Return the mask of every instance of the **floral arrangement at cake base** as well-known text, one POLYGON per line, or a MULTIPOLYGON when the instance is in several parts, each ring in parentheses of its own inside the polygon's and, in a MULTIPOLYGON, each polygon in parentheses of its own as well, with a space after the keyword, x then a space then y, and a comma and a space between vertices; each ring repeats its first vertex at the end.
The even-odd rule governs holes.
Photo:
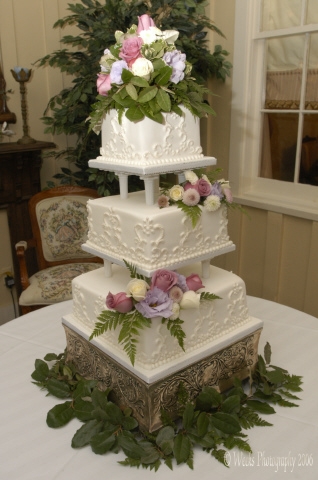
POLYGON ((195 449, 199 448, 229 468, 230 451, 234 448, 252 455, 252 449, 245 431, 253 428, 273 425, 259 415, 273 415, 275 411, 273 405, 284 407, 299 407, 293 402, 300 399, 296 394, 301 391, 302 377, 289 374, 287 370, 271 364, 271 350, 268 342, 265 347, 264 358, 260 355, 256 367, 247 384, 237 380, 233 388, 224 393, 219 393, 214 387, 206 386, 193 401, 189 401, 182 383, 179 388, 178 397, 180 416, 177 421, 173 421, 166 412, 162 412, 162 428, 151 434, 139 428, 138 421, 134 418, 130 409, 121 409, 111 401, 111 388, 103 392, 99 390, 97 381, 84 379, 72 364, 65 362, 65 353, 59 355, 48 353, 43 360, 39 359, 35 360, 35 369, 32 374, 33 383, 64 402, 55 405, 48 413, 46 421, 48 426, 56 429, 66 425, 72 420, 78 419, 82 424, 73 436, 71 444, 73 448, 77 449, 89 446, 95 454, 104 455, 123 453, 125 458, 117 463, 124 466, 148 468, 157 471, 163 464, 172 470, 174 466, 184 464, 194 470, 195 449))
POLYGON ((193 274, 186 277, 174 271, 163 269, 156 270, 150 279, 137 273, 135 267, 124 260, 125 264, 129 270, 132 279, 126 287, 126 291, 114 294, 109 292, 106 298, 106 305, 108 309, 101 312, 89 340, 117 327, 121 327, 117 341, 122 345, 132 364, 134 366, 137 349, 138 338, 140 330, 151 327, 151 319, 160 317, 172 336, 176 338, 180 347, 184 350, 184 344, 185 334, 182 328, 183 321, 179 317, 181 310, 199 308, 201 301, 210 301, 221 298, 211 293, 206 292, 196 293, 204 287, 198 274, 193 274))
POLYGON ((158 199, 158 207, 165 208, 174 205, 183 210, 187 216, 191 219, 193 228, 195 227, 201 215, 203 207, 210 212, 218 210, 223 203, 228 207, 236 207, 237 205, 233 203, 233 198, 229 182, 223 179, 219 180, 214 180, 215 172, 200 170, 193 171, 188 170, 184 172, 185 180, 182 184, 164 186, 161 190, 161 194, 158 199))
POLYGON ((178 50, 175 45, 179 32, 174 30, 161 31, 155 24, 151 17, 146 14, 138 17, 138 26, 133 25, 125 32, 115 31, 116 44, 105 50, 100 62, 101 70, 97 79, 98 101, 92 105, 92 111, 90 115, 90 127, 98 134, 104 115, 112 109, 117 109, 120 121, 123 114, 132 122, 137 122, 147 117, 159 123, 164 123, 162 112, 174 112, 181 116, 183 112, 178 105, 182 104, 191 111, 194 116, 202 117, 215 112, 204 99, 204 95, 210 91, 196 82, 195 78, 191 77, 192 66, 186 59, 186 55, 178 50))

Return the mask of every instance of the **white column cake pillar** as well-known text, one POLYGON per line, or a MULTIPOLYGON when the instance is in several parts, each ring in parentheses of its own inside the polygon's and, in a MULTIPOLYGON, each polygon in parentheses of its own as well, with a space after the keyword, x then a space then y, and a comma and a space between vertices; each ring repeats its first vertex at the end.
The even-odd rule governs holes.
POLYGON ((104 273, 106 278, 112 277, 112 264, 109 260, 105 259, 104 260, 104 273))
POLYGON ((208 279, 209 277, 210 279, 210 259, 209 259, 201 262, 202 268, 202 278, 208 279))
POLYGON ((159 194, 159 175, 147 176, 149 175, 141 177, 140 177, 144 182, 145 186, 145 190, 146 202, 147 205, 154 205, 157 201, 159 194))
POLYGON ((115 172, 118 176, 119 178, 120 196, 123 199, 127 199, 128 197, 128 174, 115 172))

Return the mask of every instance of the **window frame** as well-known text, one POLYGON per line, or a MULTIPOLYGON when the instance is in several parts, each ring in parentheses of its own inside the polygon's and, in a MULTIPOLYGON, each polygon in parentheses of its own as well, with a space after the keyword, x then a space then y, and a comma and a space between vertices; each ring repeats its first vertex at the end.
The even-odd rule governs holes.
POLYGON ((229 176, 235 201, 241 204, 308 219, 318 221, 318 187, 310 185, 289 182, 259 177, 259 164, 262 133, 262 126, 265 59, 265 44, 267 38, 281 34, 294 34, 317 31, 317 27, 309 24, 305 28, 295 27, 282 30, 271 31, 268 35, 259 30, 261 0, 236 0, 235 12, 234 52, 232 86, 231 123, 230 131, 229 176))

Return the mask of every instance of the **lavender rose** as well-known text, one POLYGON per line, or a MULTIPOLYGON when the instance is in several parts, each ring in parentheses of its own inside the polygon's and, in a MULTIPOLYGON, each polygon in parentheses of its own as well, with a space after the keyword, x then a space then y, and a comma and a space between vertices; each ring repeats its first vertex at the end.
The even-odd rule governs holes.
POLYGON ((190 290, 195 291, 195 292, 201 288, 205 287, 204 286, 202 283, 201 278, 196 274, 192 274, 186 278, 186 282, 189 289, 190 290))
POLYGON ((111 83, 122 84, 123 84, 122 75, 123 68, 124 69, 128 69, 128 66, 125 60, 118 60, 120 61, 115 61, 112 65, 110 73, 110 77, 111 83))
POLYGON ((145 14, 144 15, 138 16, 138 22, 137 33, 140 33, 140 31, 149 29, 149 27, 153 26, 154 28, 155 24, 153 20, 149 15, 145 14))
POLYGON ((153 275, 150 289, 152 290, 157 287, 158 288, 164 292, 166 292, 170 290, 173 286, 177 284, 178 280, 178 276, 175 272, 164 269, 158 269, 153 275))
POLYGON ((106 304, 107 308, 115 310, 121 313, 127 313, 132 310, 133 306, 133 303, 131 298, 127 296, 124 292, 116 293, 118 294, 114 295, 110 292, 109 292, 106 298, 106 304))
POLYGON ((164 292, 160 289, 155 287, 151 290, 149 290, 144 300, 136 304, 136 308, 144 317, 149 318, 159 317, 168 318, 173 314, 173 300, 169 298, 168 294, 164 292))
POLYGON ((139 37, 127 37, 123 42, 121 51, 119 54, 120 58, 121 58, 126 61, 129 67, 130 67, 137 58, 141 57, 141 55, 140 50, 143 43, 141 38, 139 37))
POLYGON ((96 81, 97 89, 98 93, 103 96, 107 96, 108 94, 108 92, 111 88, 111 84, 110 75, 100 74, 98 74, 97 77, 97 83, 96 81))
POLYGON ((170 81, 176 84, 180 82, 184 78, 184 74, 186 55, 177 50, 175 50, 171 52, 166 52, 162 57, 166 64, 172 68, 172 74, 170 78, 170 81))

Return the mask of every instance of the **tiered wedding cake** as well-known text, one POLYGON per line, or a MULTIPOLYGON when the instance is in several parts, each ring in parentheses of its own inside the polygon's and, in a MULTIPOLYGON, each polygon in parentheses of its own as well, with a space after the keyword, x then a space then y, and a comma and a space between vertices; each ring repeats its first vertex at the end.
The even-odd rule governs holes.
POLYGON ((199 176, 192 170, 216 164, 215 158, 203 156, 200 144, 199 120, 190 112, 199 113, 198 102, 185 108, 170 104, 170 113, 160 114, 170 92, 162 78, 181 86, 187 67, 184 57, 179 56, 175 64, 171 59, 176 51, 172 40, 174 32, 162 32, 155 28, 150 17, 142 16, 138 28, 130 28, 129 45, 125 39, 118 40, 122 48, 105 52, 103 77, 99 84, 100 92, 104 95, 107 114, 102 123, 102 141, 101 156, 90 162, 90 166, 117 172, 120 180, 120 195, 88 201, 89 235, 83 249, 104 259, 104 268, 77 277, 73 282, 73 312, 63 319, 68 341, 68 356, 82 374, 99 380, 102 388, 112 387, 116 403, 132 408, 141 425, 151 431, 160 426, 160 412, 163 407, 173 415, 177 412, 177 391, 181 381, 192 399, 206 385, 213 385, 222 390, 230 385, 230 378, 247 376, 257 360, 257 348, 262 322, 249 316, 244 282, 232 273, 210 266, 211 258, 235 249, 227 234, 227 208, 231 202, 229 186, 226 181, 210 181, 210 174, 199 176), (132 38, 145 56, 152 59, 154 70, 147 64, 139 67, 150 71, 142 76, 134 66, 138 59, 146 59, 141 54, 131 61, 128 57, 135 48, 132 38), (159 193, 159 173, 173 172, 178 175, 179 183, 159 193), (128 194, 127 179, 130 174, 139 174, 145 183, 145 191, 128 194), (147 99, 138 110, 146 114, 145 118, 139 118, 135 106, 142 98, 147 99), (122 82, 107 79, 120 67, 122 82), (157 81, 154 89, 150 79, 157 81), (100 324, 95 328, 98 316, 100 324))

